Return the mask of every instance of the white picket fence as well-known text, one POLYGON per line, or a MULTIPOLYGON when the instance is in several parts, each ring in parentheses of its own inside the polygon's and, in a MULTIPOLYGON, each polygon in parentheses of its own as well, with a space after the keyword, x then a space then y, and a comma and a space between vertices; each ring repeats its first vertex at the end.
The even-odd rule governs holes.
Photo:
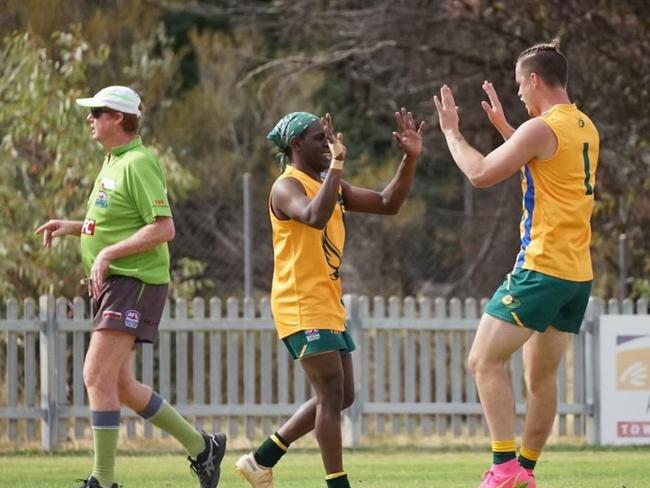
MULTIPOLYGON (((345 299, 350 329, 358 348, 354 354, 356 402, 345 412, 344 435, 347 445, 368 444, 381 435, 473 437, 486 435, 475 385, 464 364, 485 300, 404 299, 347 295, 345 299)), ((198 299, 169 302, 165 310, 157 343, 140 347, 137 358, 137 377, 151 385, 196 424, 210 430, 226 430, 231 438, 244 437, 252 440, 268 434, 312 394, 301 368, 292 361, 276 335, 267 298, 258 302, 228 298, 224 309, 221 299, 198 299)), ((44 296, 37 302, 29 298, 22 303, 7 299, 5 316, 0 317, 0 433, 14 446, 40 439, 43 450, 53 450, 60 440, 89 438, 88 410, 82 375, 84 354, 88 343, 91 323, 85 301, 78 297, 71 300, 44 296)), ((575 337, 560 370, 557 434, 595 438, 595 396, 597 324, 601 313, 648 313, 648 301, 608 301, 592 298, 581 334, 575 337)), ((128 437, 153 437, 153 427, 125 408, 122 413, 128 437)), ((525 401, 520 353, 511 361, 517 413, 524 413, 525 401)))

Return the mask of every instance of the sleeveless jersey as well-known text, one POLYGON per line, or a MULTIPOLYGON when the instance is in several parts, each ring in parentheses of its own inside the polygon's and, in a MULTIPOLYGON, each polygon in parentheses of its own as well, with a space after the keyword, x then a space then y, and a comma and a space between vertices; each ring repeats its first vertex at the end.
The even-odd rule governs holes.
MULTIPOLYGON (((294 220, 280 220, 274 214, 269 205, 274 254, 274 269, 271 296, 272 313, 279 337, 283 338, 302 330, 319 329, 345 330, 345 310, 341 299, 342 293, 340 270, 345 241, 344 210, 341 189, 339 188, 338 201, 324 229, 320 230, 294 220)), ((290 177, 297 180, 301 183, 308 198, 314 199, 322 184, 288 164, 280 179, 290 177)))
POLYGON ((540 117, 554 133, 557 140, 557 149, 551 157, 545 160, 533 159, 522 168, 523 213, 520 226, 521 246, 514 267, 533 270, 561 279, 579 282, 592 280, 593 276, 589 245, 591 238, 590 220, 594 203, 595 175, 599 152, 599 135, 593 122, 573 104, 562 104, 554 106, 540 117))

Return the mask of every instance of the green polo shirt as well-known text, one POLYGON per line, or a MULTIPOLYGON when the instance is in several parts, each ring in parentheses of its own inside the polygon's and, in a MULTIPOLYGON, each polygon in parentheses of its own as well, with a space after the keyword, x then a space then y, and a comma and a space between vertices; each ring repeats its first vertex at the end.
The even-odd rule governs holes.
MULTIPOLYGON (((144 147, 140 137, 136 137, 126 145, 115 148, 107 154, 88 201, 86 215, 81 234, 81 252, 84 269, 87 276, 99 252, 106 247, 129 238, 145 225, 153 223, 156 217, 172 217, 168 199, 165 178, 157 158, 152 152, 144 147)), ((169 252, 167 243, 163 243, 147 251, 117 259, 111 263, 107 274, 135 277, 148 284, 162 284, 170 282, 169 269, 169 252)))

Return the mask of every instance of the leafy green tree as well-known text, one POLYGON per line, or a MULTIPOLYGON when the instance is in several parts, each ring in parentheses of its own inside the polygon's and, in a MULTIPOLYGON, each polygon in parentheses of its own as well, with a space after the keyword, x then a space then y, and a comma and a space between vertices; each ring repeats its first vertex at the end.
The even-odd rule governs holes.
MULTIPOLYGON (((0 182, 0 295, 23 297, 49 292, 71 296, 77 293, 82 272, 80 267, 77 240, 73 238, 58 239, 51 250, 43 249, 39 237, 34 235, 34 229, 50 217, 83 219, 86 200, 103 158, 101 147, 91 139, 85 121, 86 113, 74 104, 75 98, 89 95, 89 74, 97 67, 104 66, 110 55, 110 49, 105 45, 90 46, 77 31, 68 33, 55 33, 48 45, 28 33, 16 33, 3 39, 0 57, 0 99, 4 108, 0 113, 0 131, 3 135, 0 145, 0 173, 4 175, 0 182)), ((169 58, 150 55, 151 44, 144 43, 132 45, 132 62, 123 66, 124 79, 146 82, 148 78, 162 80, 169 58)), ((193 181, 181 167, 170 150, 158 148, 159 154, 169 176, 172 197, 181 198, 193 181)))
MULTIPOLYGON (((268 292, 272 266, 267 200, 269 187, 277 173, 265 134, 279 117, 292 109, 334 113, 336 127, 345 132, 351 156, 345 175, 348 181, 380 188, 395 165, 396 153, 390 137, 395 109, 406 105, 420 118, 434 119, 430 96, 445 82, 452 85, 459 98, 464 133, 485 152, 501 141, 480 110, 482 80, 493 80, 512 123, 526 120, 512 79, 515 55, 530 44, 559 37, 571 63, 570 94, 600 127, 602 144, 593 227, 594 292, 602 296, 617 294, 619 275, 617 257, 619 233, 626 232, 634 296, 648 295, 650 271, 650 143, 649 139, 650 25, 644 3, 631 0, 586 2, 521 2, 514 0, 459 1, 347 0, 178 2, 51 0, 43 10, 41 0, 7 0, 0 23, 3 40, 0 91, 3 110, 0 115, 1 227, 6 233, 0 241, 0 293, 29 294, 51 288, 73 294, 76 241, 65 241, 47 255, 29 234, 36 224, 51 215, 82 216, 84 198, 101 159, 101 151, 83 132, 83 115, 72 100, 112 83, 129 84, 143 94, 146 110, 142 135, 165 155, 177 224, 177 237, 171 247, 175 286, 181 294, 241 294, 243 259, 241 177, 245 170, 252 174, 255 288, 258 294, 268 292)), ((518 244, 519 189, 516 176, 494 189, 473 191, 453 164, 440 134, 431 125, 425 136, 425 149, 407 205, 397 218, 349 217, 345 289, 370 293, 486 295, 491 292, 511 264, 518 244)))
POLYGON ((156 124, 155 134, 170 145, 199 183, 187 200, 175 206, 177 233, 172 248, 174 259, 186 258, 206 264, 193 276, 198 280, 211 279, 217 295, 241 294, 243 287, 243 246, 242 179, 245 172, 251 173, 253 228, 255 242, 254 285, 257 294, 268 294, 273 264, 267 203, 270 185, 279 172, 273 157, 273 149, 265 136, 283 114, 297 110, 316 110, 312 97, 322 84, 322 74, 295 75, 273 80, 257 80, 242 85, 242 80, 257 62, 266 48, 265 41, 253 27, 234 29, 231 33, 191 31, 188 35, 189 45, 197 64, 195 70, 197 82, 171 102, 156 124))
MULTIPOLYGON (((354 181, 354 171, 363 172, 363 162, 381 160, 389 147, 382 135, 390 131, 391 113, 401 106, 411 107, 416 115, 433 113, 430 98, 443 83, 452 85, 459 101, 464 134, 484 152, 500 143, 498 134, 489 126, 480 107, 482 80, 494 81, 510 119, 516 126, 527 117, 516 95, 513 72, 516 55, 530 45, 559 37, 571 64, 569 92, 578 105, 593 117, 601 133, 602 148, 596 190, 597 206, 593 221, 593 258, 596 278, 594 292, 605 297, 618 294, 618 234, 627 233, 630 256, 628 273, 636 280, 635 294, 647 293, 650 270, 650 216, 648 198, 650 117, 646 114, 650 99, 650 27, 646 3, 633 0, 585 2, 574 0, 535 3, 512 0, 421 2, 387 0, 357 2, 308 0, 301 2, 248 3, 248 10, 239 13, 244 22, 253 17, 266 26, 279 49, 273 59, 261 60, 250 76, 283 77, 296 72, 321 71, 328 77, 319 94, 319 104, 337 114, 337 125, 345 130, 349 140, 362 143, 355 163, 346 168, 346 177, 354 181)), ((375 283, 374 291, 380 292, 387 283, 406 283, 403 293, 417 293, 428 280, 450 283, 449 291, 463 295, 489 294, 511 264, 517 245, 517 177, 493 190, 476 192, 469 189, 451 161, 442 136, 432 129, 425 142, 425 152, 411 197, 427 199, 426 219, 436 221, 436 228, 411 244, 415 250, 429 245, 432 238, 439 242, 427 261, 419 262, 419 273, 408 276, 409 266, 398 266, 375 283)), ((377 242, 385 249, 385 241, 376 237, 363 240, 364 228, 358 240, 347 247, 358 246, 360 259, 377 242)), ((389 253, 393 261, 399 246, 389 253)))

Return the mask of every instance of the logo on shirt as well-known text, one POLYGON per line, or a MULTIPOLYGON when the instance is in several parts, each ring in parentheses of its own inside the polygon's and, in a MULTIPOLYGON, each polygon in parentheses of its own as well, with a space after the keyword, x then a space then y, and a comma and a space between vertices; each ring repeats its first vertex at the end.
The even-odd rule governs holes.
POLYGON ((305 337, 307 341, 308 342, 312 342, 320 339, 320 333, 318 329, 308 329, 310 330, 305 330, 305 337))
POLYGON ((323 230, 321 242, 324 254, 327 264, 332 271, 329 275, 331 280, 338 280, 340 277, 340 270, 342 259, 342 253, 334 244, 330 239, 327 233, 327 227, 323 230))
POLYGON ((154 199, 152 203, 153 203, 153 206, 167 206, 167 204, 165 200, 163 199, 154 199))
POLYGON ((100 207, 103 208, 107 208, 108 206, 108 196, 106 192, 102 190, 101 190, 97 192, 97 197, 95 201, 95 205, 100 207))
POLYGON ((95 231, 95 223, 96 223, 95 219, 90 219, 86 218, 82 226, 81 233, 85 235, 90 235, 90 236, 94 235, 95 231))
POLYGON ((134 329, 138 327, 141 316, 140 312, 139 312, 135 310, 127 310, 124 322, 125 326, 130 328, 134 328, 134 329))
POLYGON ((99 185, 101 190, 115 190, 116 186, 116 184, 115 180, 108 178, 102 178, 99 185))

